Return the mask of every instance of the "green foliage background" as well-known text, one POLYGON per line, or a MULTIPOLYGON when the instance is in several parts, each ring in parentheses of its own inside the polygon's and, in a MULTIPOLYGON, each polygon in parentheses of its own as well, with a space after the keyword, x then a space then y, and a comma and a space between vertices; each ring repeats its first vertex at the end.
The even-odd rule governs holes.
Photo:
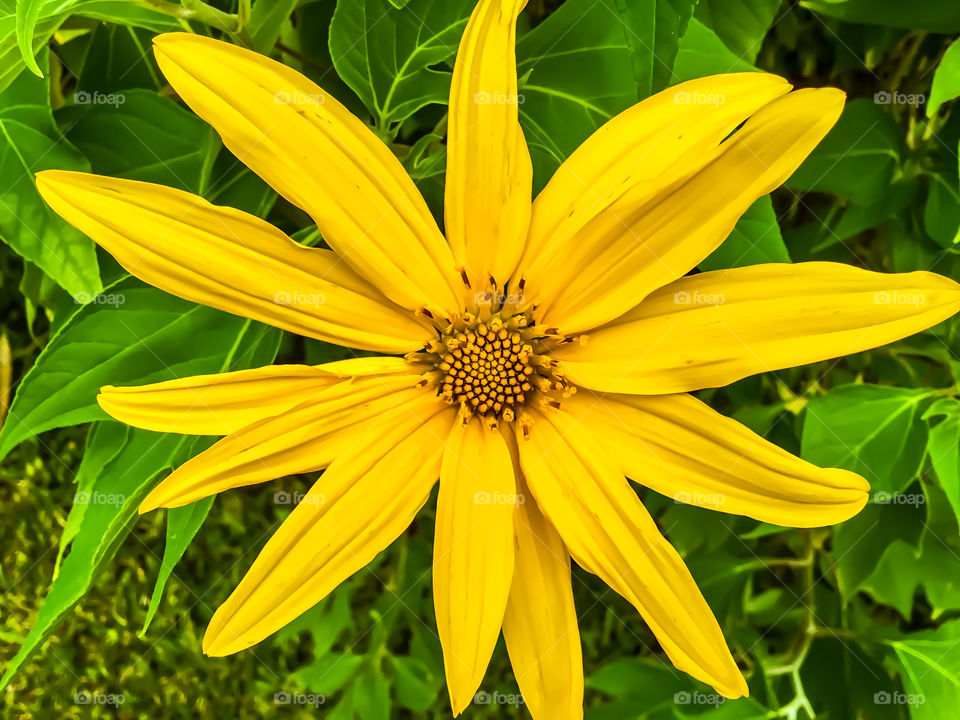
MULTIPOLYGON (((206 623, 312 478, 291 478, 139 519, 134 509, 154 481, 210 441, 131 430, 108 420, 93 401, 99 385, 140 383, 279 362, 323 362, 348 353, 179 300, 137 282, 42 204, 32 174, 46 168, 77 169, 162 183, 258 214, 306 242, 319 241, 304 214, 281 200, 223 149, 215 133, 178 103, 149 52, 152 35, 174 29, 212 34, 271 55, 305 73, 363 117, 403 160, 439 217, 443 186, 445 109, 452 58, 473 2, 464 0, 200 0, 0 0, 0 301, 5 309, 0 347, 0 405, 8 414, 0 436, 2 694, 0 704, 6 717, 334 718, 449 717, 428 581, 433 520, 429 503, 408 534, 314 610, 253 650, 220 660, 203 658, 199 643, 206 623)), ((624 600, 579 569, 574 578, 587 674, 587 717, 749 720, 772 717, 888 720, 949 718, 960 705, 960 321, 954 319, 926 333, 872 352, 753 378, 700 396, 784 447, 816 463, 853 469, 871 481, 874 497, 862 514, 835 528, 795 531, 679 505, 647 491, 644 500, 690 565, 750 682, 752 699, 726 703, 665 663, 650 632, 624 600)), ((835 85, 851 99, 837 127, 784 187, 756 203, 702 269, 770 261, 835 260, 883 271, 930 269, 960 280, 960 187, 957 156, 960 116, 950 103, 960 92, 960 5, 939 0, 532 0, 522 19, 518 50, 522 119, 540 187, 573 148, 613 114, 676 82, 713 73, 758 68, 782 74, 799 86, 835 85)), ((496 653, 471 718, 525 717, 502 645, 496 653)))

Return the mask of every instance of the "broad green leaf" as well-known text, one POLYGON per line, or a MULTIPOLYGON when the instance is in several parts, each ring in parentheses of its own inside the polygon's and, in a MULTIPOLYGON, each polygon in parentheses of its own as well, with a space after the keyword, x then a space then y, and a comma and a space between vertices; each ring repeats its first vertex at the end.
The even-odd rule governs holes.
POLYGON ((325 695, 332 695, 340 690, 352 680, 366 659, 364 655, 331 653, 327 652, 320 656, 311 664, 297 670, 292 679, 297 683, 313 692, 325 695))
POLYGON ((16 0, 16 19, 18 44, 24 61, 28 68, 36 75, 42 77, 43 74, 34 56, 32 41, 42 7, 46 4, 47 0, 16 0))
POLYGON ((870 484, 875 498, 883 499, 901 491, 918 475, 924 458, 928 432, 921 418, 935 393, 931 390, 852 384, 838 387, 811 400, 806 409, 802 435, 802 457, 816 465, 847 469, 862 475, 870 484))
POLYGON ((110 561, 137 518, 137 508, 155 478, 188 457, 194 437, 158 434, 133 429, 117 423, 109 423, 109 429, 98 433, 94 441, 105 444, 106 448, 92 448, 91 459, 114 454, 107 464, 86 472, 94 472, 97 478, 88 496, 82 499, 89 505, 84 514, 69 552, 40 609, 28 635, 21 645, 16 655, 7 665, 0 683, 0 689, 6 687, 19 667, 48 638, 59 622, 82 598, 99 574, 110 561))
POLYGON ((299 0, 258 0, 254 3, 251 13, 250 20, 246 28, 252 40, 252 46, 256 51, 269 54, 279 38, 283 27, 299 3, 299 0))
POLYGON ((386 0, 339 0, 330 28, 330 52, 337 72, 363 101, 373 116, 377 129, 390 136, 395 135, 397 125, 418 110, 431 103, 447 103, 452 73, 433 67, 450 59, 455 53, 473 4, 470 0, 409 0, 401 10, 386 0))
POLYGON ((754 62, 762 44, 765 34, 773 22, 780 4, 780 0, 700 0, 695 12, 695 17, 713 30, 726 46, 736 55, 750 63, 754 62))
POLYGON ((787 186, 795 190, 827 192, 839 195, 858 205, 869 205, 881 199, 891 182, 902 152, 901 133, 888 113, 884 111, 883 106, 866 99, 848 101, 838 122, 787 182, 787 186))
POLYGON ((950 101, 960 96, 960 40, 953 42, 948 48, 934 73, 930 95, 926 107, 927 117, 932 117, 944 102, 950 101))
POLYGON ((80 104, 102 104, 101 98, 137 88, 142 88, 155 91, 166 85, 152 52, 151 33, 145 30, 124 25, 98 24, 89 37, 74 91, 65 99, 80 104))
POLYGON ((942 0, 866 0, 803 0, 800 4, 814 11, 827 16, 850 22, 884 25, 898 28, 924 30, 939 33, 951 33, 960 32, 960 5, 942 0))
MULTIPOLYGON (((35 265, 74 297, 94 295, 102 288, 94 245, 91 240, 70 226, 46 206, 35 187, 34 173, 47 169, 89 170, 89 164, 82 154, 62 136, 54 121, 48 102, 49 82, 26 74, 0 94, 0 175, 4 180, 4 192, 0 198, 0 238, 18 254, 35 265)), ((47 56, 46 51, 40 55, 42 64, 46 68, 47 56)))
POLYGON ((930 428, 927 449, 931 463, 942 488, 958 519, 960 519, 960 401, 955 398, 945 398, 935 401, 924 414, 922 419, 930 421, 939 418, 938 422, 930 428))
POLYGON ((615 0, 616 9, 623 25, 623 33, 632 56, 632 63, 637 85, 637 99, 642 99, 667 87, 671 82, 680 39, 686 31, 698 0, 615 0))
POLYGON ((398 704, 413 711, 422 712, 428 710, 434 701, 443 684, 443 675, 436 675, 427 664, 412 657, 389 655, 387 659, 391 671, 398 704))
POLYGON ((638 97, 636 80, 632 68, 633 59, 626 38, 627 29, 618 15, 616 0, 567 0, 556 11, 518 41, 517 51, 520 82, 520 120, 533 161, 535 192, 544 185, 562 161, 599 127, 616 114, 636 103, 638 97), (603 81, 598 83, 598 74, 602 75, 603 81))
POLYGON ((98 96, 111 102, 97 102, 97 96, 85 91, 81 100, 85 101, 62 114, 67 127, 67 138, 83 151, 90 160, 94 173, 157 183, 201 194, 205 191, 212 165, 220 148, 220 142, 214 131, 196 115, 185 110, 172 101, 149 90, 135 89, 98 96))
POLYGON ((734 229, 721 246, 698 265, 702 271, 737 267, 763 263, 778 262, 790 262, 790 256, 784 243, 770 197, 764 196, 756 201, 738 221, 734 229))
POLYGON ((673 70, 672 82, 676 83, 720 73, 741 72, 753 71, 757 69, 747 61, 727 48, 714 31, 695 18, 690 23, 685 35, 680 39, 678 52, 673 70))
POLYGON ((911 704, 910 712, 912 720, 942 720, 946 709, 960 707, 960 621, 952 621, 934 630, 910 634, 891 643, 902 666, 904 689, 917 700, 911 704))
POLYGON ((876 571, 885 549, 901 543, 913 548, 915 552, 919 549, 926 512, 921 500, 924 496, 917 485, 913 487, 917 491, 901 496, 913 502, 902 502, 870 503, 857 515, 834 528, 832 547, 840 594, 845 601, 854 598, 876 571))
POLYGON ((365 672, 361 672, 354 681, 352 691, 353 707, 358 716, 364 720, 390 720, 391 714, 390 689, 390 679, 377 668, 368 668, 365 672))
POLYGON ((50 341, 17 388, 8 419, 0 433, 0 458, 20 442, 47 430, 107 418, 95 401, 101 385, 135 385, 271 362, 280 331, 183 300, 142 284, 131 277, 116 282, 78 311, 50 341))
MULTIPOLYGON (((160 568, 140 635, 144 635, 158 610, 165 586, 173 570, 196 535, 211 509, 215 496, 211 496, 183 507, 168 509, 166 517, 167 524, 165 548, 160 568)), ((205 449, 198 446, 197 451, 205 449)))
POLYGON ((926 203, 924 207, 924 227, 929 237, 942 247, 951 248, 960 238, 960 194, 955 174, 948 177, 932 172, 927 174, 929 181, 929 188, 926 203))

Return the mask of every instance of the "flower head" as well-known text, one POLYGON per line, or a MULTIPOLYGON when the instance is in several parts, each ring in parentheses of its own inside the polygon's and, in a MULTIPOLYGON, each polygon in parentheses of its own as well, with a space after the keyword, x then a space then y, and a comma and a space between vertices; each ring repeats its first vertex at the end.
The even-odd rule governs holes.
POLYGON ((256 217, 157 185, 70 172, 41 172, 37 185, 52 208, 110 252, 130 273, 175 295, 316 339, 383 354, 314 366, 278 366, 130 387, 104 387, 98 401, 111 416, 142 429, 226 436, 166 478, 147 496, 140 511, 181 506, 215 493, 296 473, 325 470, 305 500, 294 509, 210 623, 203 645, 209 655, 231 654, 257 643, 315 604, 404 532, 439 480, 433 567, 437 625, 454 712, 459 715, 475 693, 501 631, 527 705, 536 718, 581 718, 583 678, 569 559, 597 575, 638 609, 675 665, 730 698, 747 694, 747 685, 690 573, 643 506, 626 478, 687 502, 780 525, 810 527, 843 521, 866 503, 868 483, 850 471, 818 468, 785 452, 686 393, 748 376, 876 347, 931 326, 960 310, 960 285, 932 273, 882 274, 835 263, 770 264, 688 275, 727 235, 750 204, 788 178, 839 117, 845 97, 835 89, 792 90, 786 80, 763 73, 738 73, 695 80, 649 98, 610 120, 569 157, 534 201, 530 158, 518 119, 515 27, 524 0, 479 0, 459 46, 450 95, 444 235, 397 158, 362 122, 305 77, 266 57, 209 38, 177 33, 156 39, 159 66, 182 99, 215 128, 233 153, 315 221, 329 249, 304 248, 256 217), (899 293, 923 302, 881 302, 899 293), (724 102, 690 103, 701 94, 724 102))

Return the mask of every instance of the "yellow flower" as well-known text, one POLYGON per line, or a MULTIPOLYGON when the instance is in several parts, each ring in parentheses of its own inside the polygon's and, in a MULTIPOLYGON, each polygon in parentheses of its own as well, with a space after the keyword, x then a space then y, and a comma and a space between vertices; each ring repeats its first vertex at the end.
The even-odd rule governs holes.
POLYGON ((608 122, 571 155, 532 203, 530 158, 519 123, 514 28, 524 0, 479 0, 458 51, 449 104, 444 238, 420 194, 391 151, 339 103, 297 72, 247 50, 203 37, 176 33, 156 38, 156 56, 167 79, 188 105, 215 128, 233 153, 315 221, 331 250, 302 247, 256 217, 166 187, 79 173, 43 172, 37 182, 49 206, 111 253, 131 274, 180 297, 314 338, 386 355, 315 366, 279 366, 101 391, 100 405, 116 419, 148 430, 227 436, 168 476, 145 500, 140 511, 184 505, 227 489, 327 469, 264 548, 243 581, 216 613, 204 639, 204 651, 218 657, 251 647, 315 604, 402 534, 439 481, 433 572, 436 619, 454 713, 471 703, 501 630, 527 707, 539 720, 582 717, 583 671, 570 574, 570 557, 636 606, 674 665, 733 699, 748 692, 715 619, 679 555, 663 538, 626 478, 686 502, 785 526, 812 527, 843 521, 865 506, 868 484, 853 472, 818 468, 791 455, 687 394, 751 375, 874 348, 938 323, 960 309, 960 285, 932 273, 883 274, 834 263, 771 264, 686 275, 725 239, 744 210, 790 175, 839 117, 845 96, 835 88, 798 90, 769 73, 740 73, 695 80, 649 98, 608 122))

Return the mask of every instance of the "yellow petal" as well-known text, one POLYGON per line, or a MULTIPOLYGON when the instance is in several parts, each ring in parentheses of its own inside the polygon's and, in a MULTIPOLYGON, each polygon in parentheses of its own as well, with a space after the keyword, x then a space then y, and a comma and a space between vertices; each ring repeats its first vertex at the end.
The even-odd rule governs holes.
POLYGON ((186 104, 216 129, 228 149, 287 199, 311 215, 328 245, 359 274, 365 277, 391 299, 409 310, 425 305, 438 312, 458 309, 454 288, 462 288, 453 268, 453 257, 417 188, 388 147, 333 97, 299 73, 271 59, 231 44, 192 34, 176 33, 157 36, 154 41, 155 56, 164 75, 186 104))
POLYGON ((100 407, 113 418, 132 426, 153 431, 198 435, 227 435, 265 418, 290 410, 304 401, 348 377, 366 375, 411 374, 411 366, 400 358, 384 357, 354 359, 317 366, 280 365, 216 374, 195 376, 145 385, 124 387, 104 386, 97 398, 100 407))
POLYGON ((330 251, 303 247, 261 219, 234 209, 215 206, 195 195, 154 184, 67 171, 44 171, 37 175, 38 189, 52 209, 107 250, 127 271, 146 282, 179 297, 278 327, 304 336, 363 349, 394 353, 417 350, 429 332, 409 313, 398 308, 341 263, 330 251))
POLYGON ((724 512, 744 515, 764 522, 793 527, 818 527, 842 522, 859 512, 868 500, 869 483, 857 474, 841 469, 822 469, 788 453, 732 419, 723 416, 688 394, 653 396, 609 395, 597 398, 581 392, 564 402, 564 408, 577 420, 592 430, 624 474, 635 481, 677 501, 724 512))
MULTIPOLYGON (((575 248, 586 225, 618 201, 629 190, 638 204, 672 183, 701 169, 713 156, 719 143, 754 112, 791 89, 790 83, 780 77, 764 73, 751 72, 716 75, 688 81, 647 98, 608 121, 566 159, 534 202, 529 236, 519 270, 539 304, 550 304, 575 270, 565 259, 575 248)), ((619 242, 631 243, 629 236, 619 242)))
POLYGON ((660 186, 655 194, 642 185, 629 189, 589 221, 566 246, 571 248, 546 270, 558 293, 545 309, 544 322, 568 333, 584 331, 619 317, 656 289, 686 274, 723 242, 742 214, 760 197, 784 183, 838 119, 844 102, 844 93, 830 88, 798 90, 772 101, 751 116, 734 135, 712 149, 701 150, 703 166, 692 174, 660 186))
POLYGON ((926 271, 898 274, 876 273, 840 263, 815 262, 794 264, 768 264, 708 272, 684 278, 655 292, 630 313, 589 334, 586 344, 565 344, 556 353, 565 373, 576 383, 599 391, 638 394, 666 394, 721 386, 760 372, 771 371, 837 357, 884 345, 937 324, 960 310, 960 285, 947 278, 926 271))
MULTIPOLYGON (((502 629, 511 664, 525 704, 534 720, 582 720, 584 681, 580 637, 571 584, 570 557, 555 529, 539 510, 520 473, 519 458, 515 456, 514 461, 520 499, 514 519, 516 551, 515 569, 502 629)), ((513 440, 513 455, 517 451, 513 440)))
POLYGON ((443 650, 445 673, 454 716, 458 715, 471 703, 485 671, 499 635, 512 579, 514 562, 514 513, 517 490, 509 450, 499 431, 489 429, 480 421, 456 423, 446 442, 437 504, 433 567, 434 599, 439 639, 443 650))
POLYGON ((160 507, 178 507, 225 490, 264 482, 289 475, 323 469, 335 459, 369 442, 371 434, 392 432, 397 428, 419 425, 444 407, 430 391, 413 387, 420 378, 415 375, 369 377, 342 381, 290 410, 255 423, 227 436, 180 467, 158 485, 140 505, 141 514, 160 507))
POLYGON ((437 439, 445 437, 454 418, 454 412, 448 408, 418 427, 407 422, 402 433, 371 431, 362 445, 333 462, 271 538, 237 588, 216 612, 203 639, 203 652, 213 656, 228 655, 253 646, 315 605, 348 577, 365 566, 405 530, 426 501, 438 476, 443 445, 437 439))
POLYGON ((595 573, 636 607, 675 666, 711 686, 728 698, 746 696, 748 689, 724 641, 719 625, 678 553, 667 542, 620 471, 590 431, 564 412, 544 415, 536 411, 528 439, 518 439, 521 466, 538 505, 557 530, 571 555, 585 570, 595 573))
POLYGON ((528 149, 518 121, 518 89, 515 46, 517 19, 527 0, 480 0, 474 9, 460 43, 453 74, 449 107, 445 201, 445 229, 454 254, 466 266, 475 284, 483 288, 490 276, 502 285, 508 280, 523 250, 531 213, 532 167, 528 149))

